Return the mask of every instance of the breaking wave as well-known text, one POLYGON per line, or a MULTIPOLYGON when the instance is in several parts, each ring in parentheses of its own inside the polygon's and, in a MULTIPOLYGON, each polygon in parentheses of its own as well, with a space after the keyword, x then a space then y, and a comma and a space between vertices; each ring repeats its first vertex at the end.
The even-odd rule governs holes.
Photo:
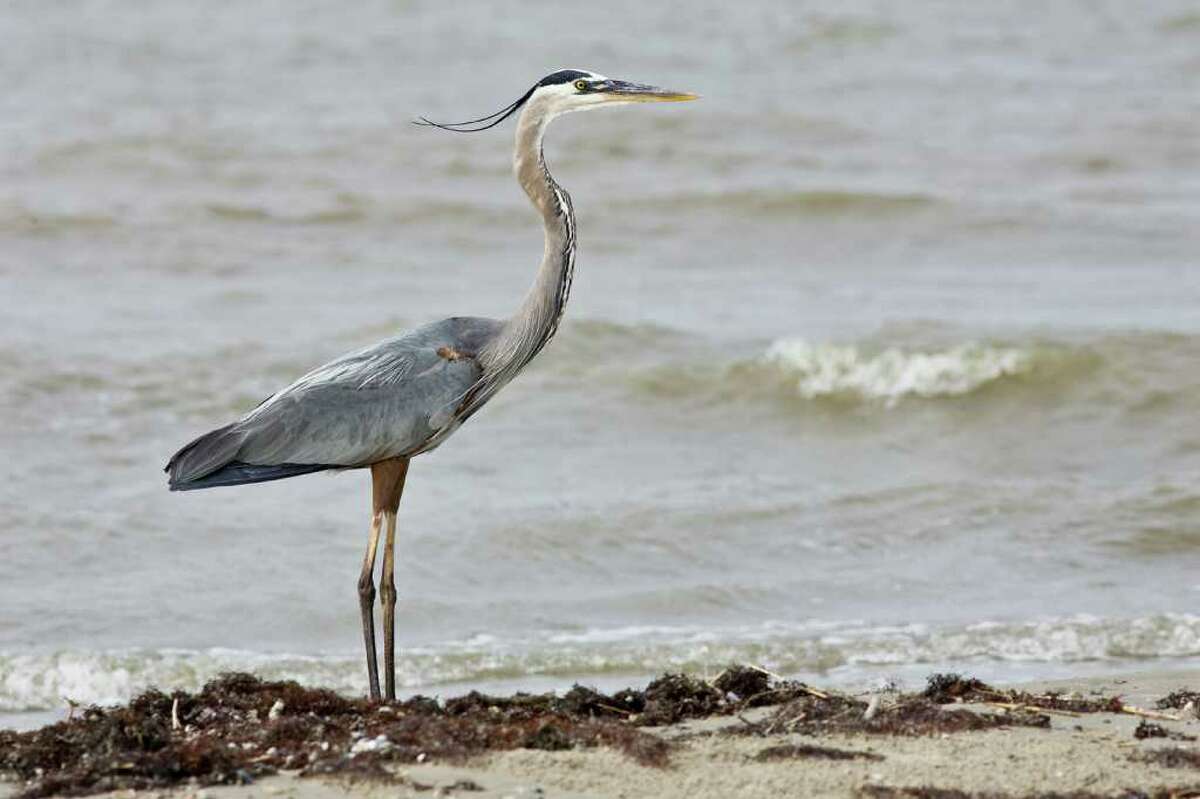
POLYGON ((1035 385, 1051 389, 1071 383, 1095 370, 1104 360, 1103 355, 1090 350, 1040 343, 1012 345, 969 342, 935 346, 908 346, 873 343, 817 343, 798 338, 777 339, 753 358, 713 365, 712 360, 659 364, 638 370, 629 377, 635 388, 653 395, 675 399, 684 397, 719 403, 760 399, 786 402, 821 403, 834 406, 872 406, 889 409, 909 401, 936 401, 973 395, 1001 385, 1035 385))
MULTIPOLYGON (((1186 614, 1162 614, 1124 620, 1081 616, 1012 623, 987 622, 941 629, 924 625, 872 626, 862 622, 766 622, 752 627, 720 628, 648 626, 544 634, 528 639, 501 640, 487 634, 438 646, 407 648, 398 665, 401 686, 438 694, 437 686, 552 677, 561 682, 627 675, 633 679, 667 670, 714 671, 731 662, 755 662, 784 674, 822 675, 827 682, 848 682, 875 668, 901 669, 907 666, 929 670, 983 666, 989 663, 1075 664, 1087 662, 1126 669, 1130 660, 1175 659, 1200 656, 1200 617, 1186 614)), ((366 690, 360 656, 307 656, 215 649, 187 650, 62 651, 53 653, 0 655, 0 712, 18 712, 62 708, 66 697, 76 702, 105 704, 123 701, 149 686, 195 690, 217 674, 231 670, 248 670, 270 679, 292 679, 349 693, 366 690)))
POLYGON ((844 396, 893 405, 908 397, 932 398, 962 396, 1003 378, 1030 373, 1034 363, 1033 353, 1023 349, 965 344, 941 350, 908 352, 893 347, 873 354, 852 345, 815 345, 801 338, 773 342, 764 357, 765 362, 780 371, 793 384, 797 395, 807 399, 844 396))

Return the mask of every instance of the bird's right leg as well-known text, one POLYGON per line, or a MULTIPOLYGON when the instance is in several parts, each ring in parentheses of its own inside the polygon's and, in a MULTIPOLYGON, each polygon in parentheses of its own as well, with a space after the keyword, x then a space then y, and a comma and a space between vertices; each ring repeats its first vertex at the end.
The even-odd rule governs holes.
POLYGON ((373 575, 375 561, 384 514, 376 510, 372 517, 368 546, 358 584, 358 590, 369 681, 370 697, 374 701, 380 699, 380 691, 377 666, 373 611, 375 595, 373 575))
POLYGON ((384 654, 384 697, 390 701, 395 699, 395 606, 397 597, 394 578, 394 554, 396 517, 407 474, 409 463, 408 458, 396 458, 372 464, 374 514, 382 514, 386 528, 380 588, 383 616, 384 654))

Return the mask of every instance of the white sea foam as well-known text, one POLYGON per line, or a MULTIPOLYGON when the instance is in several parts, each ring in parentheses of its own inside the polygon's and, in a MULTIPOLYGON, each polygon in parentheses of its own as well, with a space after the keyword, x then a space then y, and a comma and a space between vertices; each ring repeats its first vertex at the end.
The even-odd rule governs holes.
POLYGON ((814 344, 802 339, 785 339, 774 342, 764 356, 766 361, 795 380, 797 393, 806 398, 846 395, 893 405, 907 397, 943 397, 964 395, 1001 378, 1026 372, 1032 367, 1032 355, 1021 349, 988 346, 971 343, 929 352, 913 352, 890 348, 873 354, 851 345, 814 344))
MULTIPOLYGON (((840 673, 845 680, 881 667, 925 671, 992 662, 1056 664, 1089 662, 1119 668, 1131 660, 1174 659, 1200 656, 1200 615, 1162 614, 1128 619, 1077 616, 1020 622, 988 622, 939 629, 923 625, 877 626, 861 622, 771 621, 750 627, 718 628, 695 626, 626 627, 573 634, 549 633, 510 641, 488 637, 404 650, 397 681, 402 688, 437 693, 437 687, 455 683, 517 682, 549 676, 565 683, 605 674, 650 675, 664 670, 715 671, 732 662, 757 662, 783 674, 840 673)), ((0 655, 0 713, 62 708, 65 699, 98 705, 123 701, 148 687, 195 690, 222 671, 251 671, 267 679, 291 679, 348 693, 365 692, 365 673, 358 655, 318 656, 281 655, 232 650, 131 650, 123 651, 0 655)))

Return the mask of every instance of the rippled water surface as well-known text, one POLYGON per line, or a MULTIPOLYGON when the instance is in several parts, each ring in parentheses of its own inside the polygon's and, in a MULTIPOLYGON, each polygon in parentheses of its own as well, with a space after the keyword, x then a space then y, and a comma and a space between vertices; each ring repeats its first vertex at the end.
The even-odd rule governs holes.
POLYGON ((573 298, 560 334, 536 363, 444 447, 414 463, 399 523, 401 682, 411 690, 451 692, 457 683, 560 687, 573 680, 623 682, 669 666, 709 670, 739 659, 841 685, 953 667, 1005 679, 1200 658, 1200 370, 1200 19, 1191 3, 641 4, 512 4, 469 13, 437 3, 8 3, 0 52, 0 454, 0 713, 122 698, 146 683, 193 686, 223 668, 248 668, 364 691, 354 585, 368 522, 367 479, 357 472, 183 495, 167 494, 161 465, 180 443, 241 413, 312 366, 412 325, 453 314, 505 315, 517 306, 541 254, 540 230, 510 174, 511 123, 481 136, 455 136, 408 125, 411 117, 472 118, 507 104, 539 76, 564 65, 701 92, 701 103, 573 115, 554 125, 546 157, 578 209, 580 248, 573 298))

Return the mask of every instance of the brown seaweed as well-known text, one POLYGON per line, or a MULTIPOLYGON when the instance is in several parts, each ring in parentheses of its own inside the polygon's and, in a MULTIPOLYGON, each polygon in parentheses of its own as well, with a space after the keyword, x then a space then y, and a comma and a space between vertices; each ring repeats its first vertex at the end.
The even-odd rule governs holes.
POLYGON ((1171 709, 1180 710, 1184 709, 1189 703, 1196 707, 1200 707, 1200 692, 1183 689, 1178 689, 1171 692, 1156 702, 1156 708, 1160 710, 1167 710, 1171 709))
POLYGON ((1088 697, 1068 695, 1058 691, 1039 694, 1010 689, 998 689, 979 680, 955 674, 935 674, 929 677, 923 695, 931 701, 941 704, 956 702, 973 703, 996 703, 1072 713, 1122 713, 1125 706, 1120 695, 1088 697))
POLYGON ((303 775, 334 774, 362 779, 391 779, 387 764, 437 759, 457 762, 488 751, 523 748, 548 749, 606 746, 616 748, 641 764, 659 766, 666 764, 671 745, 619 719, 625 713, 632 714, 641 700, 635 696, 614 697, 578 690, 561 697, 520 695, 500 699, 475 693, 441 704, 422 696, 388 706, 347 698, 326 690, 305 688, 293 682, 268 682, 246 674, 229 674, 210 682, 198 693, 146 691, 122 708, 89 708, 74 718, 27 733, 0 732, 0 770, 26 781, 24 796, 76 795, 125 788, 160 788, 190 780, 202 785, 248 783, 280 769, 298 769, 303 775))
POLYGON ((1029 712, 1007 713, 982 713, 964 709, 945 709, 922 695, 902 697, 898 702, 886 707, 878 707, 872 714, 867 703, 845 696, 805 697, 785 704, 761 722, 730 731, 735 733, 769 735, 788 733, 815 735, 831 733, 857 733, 914 736, 954 733, 1017 726, 1048 728, 1051 722, 1046 715, 1029 712))

